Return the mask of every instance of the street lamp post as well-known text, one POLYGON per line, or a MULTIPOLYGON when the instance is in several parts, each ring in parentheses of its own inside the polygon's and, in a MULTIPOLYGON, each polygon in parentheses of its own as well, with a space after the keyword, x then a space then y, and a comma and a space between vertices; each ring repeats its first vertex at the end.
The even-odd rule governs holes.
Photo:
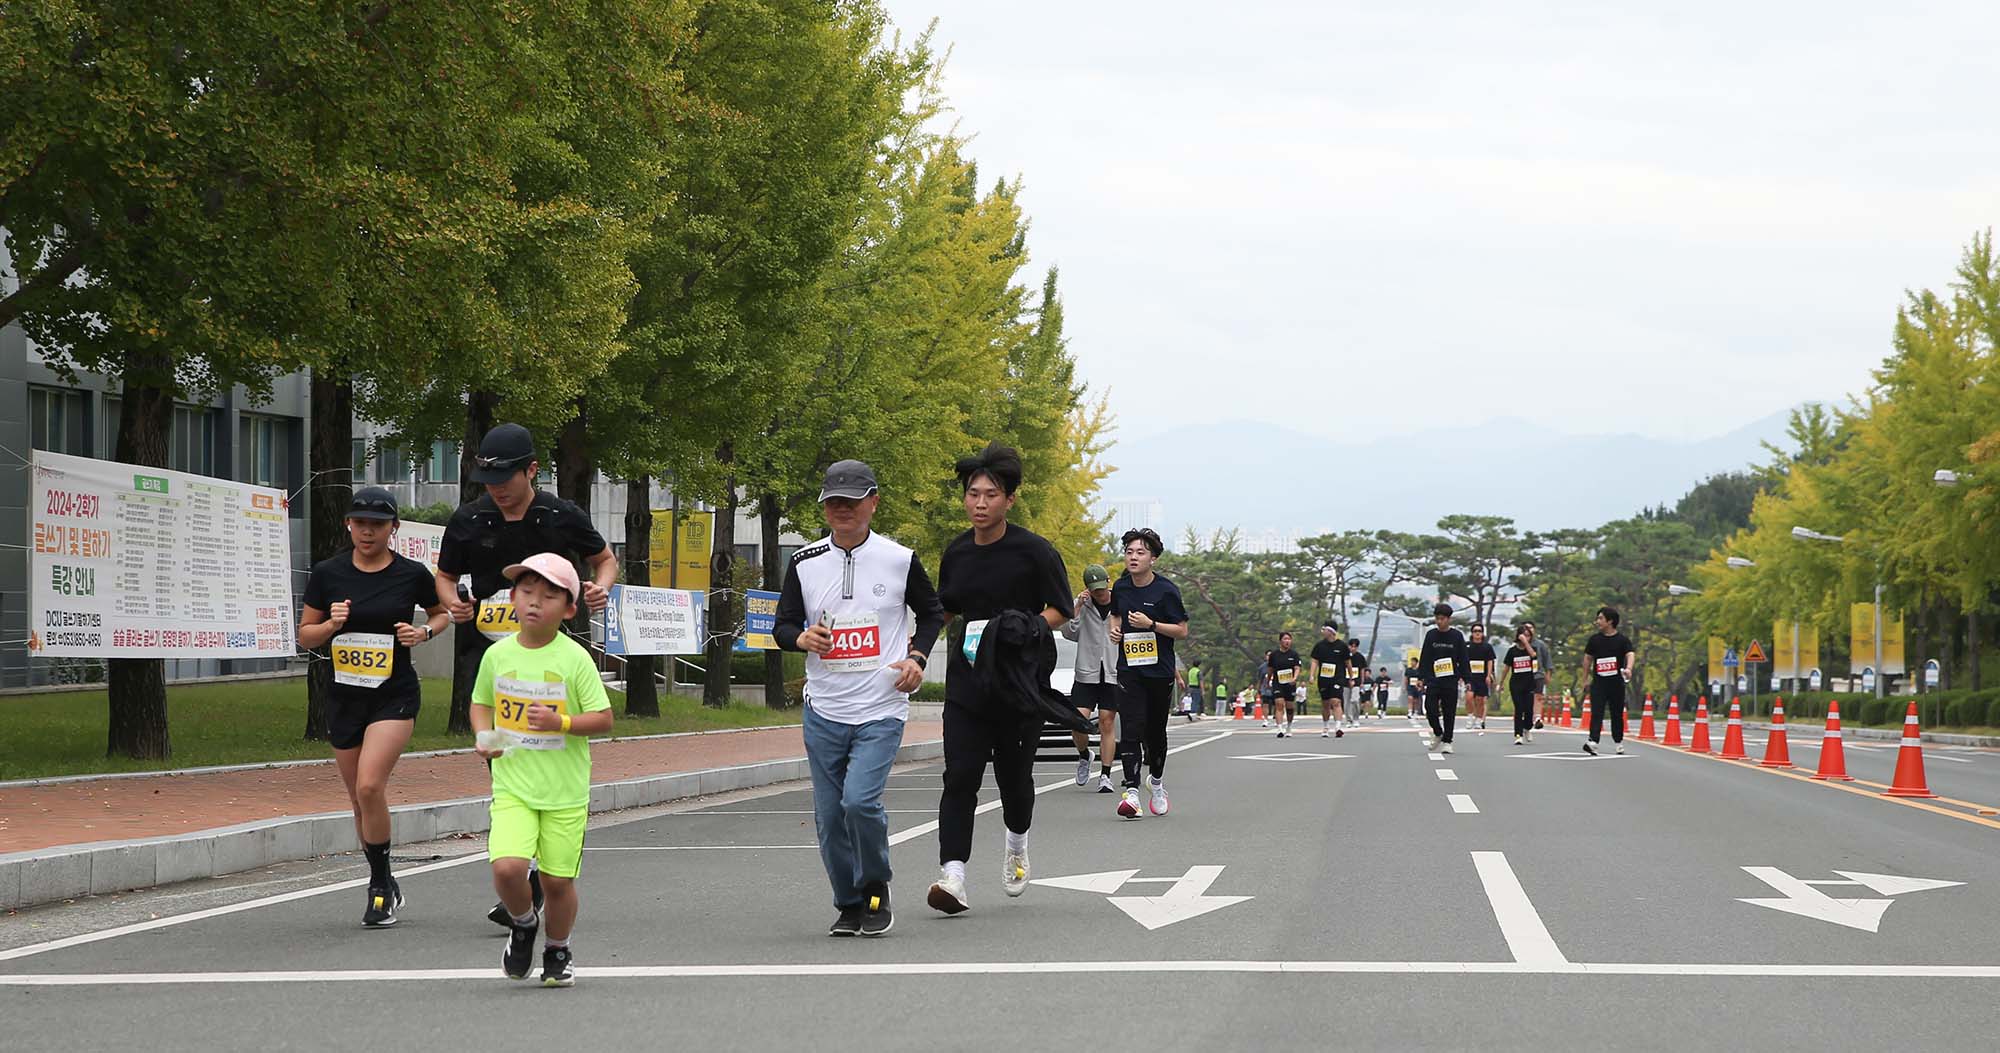
MULTIPOLYGON (((1882 618, 1881 605, 1883 588, 1879 562, 1877 562, 1874 592, 1873 615, 1873 632, 1875 684, 1874 693, 1878 699, 1886 697, 1886 674, 1883 668, 1882 641, 1882 618)), ((1848 542, 1845 536, 1823 534, 1801 526, 1796 526, 1791 530, 1794 537, 1803 540, 1844 544, 1848 542)))

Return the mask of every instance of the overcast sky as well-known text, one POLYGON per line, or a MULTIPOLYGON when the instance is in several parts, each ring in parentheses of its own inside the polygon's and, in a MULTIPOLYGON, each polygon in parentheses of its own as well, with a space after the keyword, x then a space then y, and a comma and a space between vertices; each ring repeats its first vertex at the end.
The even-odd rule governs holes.
POLYGON ((1943 285, 1971 233, 2000 222, 2000 135, 1995 134, 2000 5, 1992 0, 1639 2, 1126 3, 1103 0, 885 0, 899 27, 919 31, 933 18, 953 51, 944 85, 985 177, 1024 175, 1034 267, 1061 266, 1070 343, 1086 380, 1112 396, 1122 439, 1137 439, 1189 419, 1282 415, 1300 429, 1337 437, 1526 415, 1572 432, 1714 435, 1800 401, 1855 393, 1882 357, 1904 288, 1943 285))

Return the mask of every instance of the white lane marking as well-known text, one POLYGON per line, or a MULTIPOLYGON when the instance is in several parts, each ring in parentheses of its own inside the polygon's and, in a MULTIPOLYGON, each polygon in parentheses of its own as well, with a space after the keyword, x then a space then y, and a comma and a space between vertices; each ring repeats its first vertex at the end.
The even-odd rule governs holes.
MULTIPOLYGON (((622 979, 775 977, 850 977, 1026 974, 1225 974, 1242 973, 1447 974, 1872 978, 2000 979, 2000 966, 1686 963, 1638 963, 1393 961, 1149 960, 868 963, 616 966, 579 968, 578 975, 588 980, 622 979)), ((0 986, 46 987, 375 982, 470 981, 499 983, 499 971, 490 968, 450 969, 58 974, 0 974, 0 986)))
MULTIPOLYGON (((130 934, 158 929, 354 888, 366 887, 369 878, 362 877, 178 915, 174 915, 0 951, 0 961, 13 960, 47 952, 96 942, 130 934)), ((485 851, 478 851, 461 857, 397 872, 399 878, 441 870, 487 860, 485 851)))
MULTIPOLYGON (((940 825, 936 819, 892 834, 887 842, 892 847, 937 830, 940 825)), ((1171 755, 1229 737, 1233 732, 1225 731, 1211 736, 1170 748, 1167 753, 1171 755)), ((1075 787, 1074 777, 1065 777, 1037 787, 1034 792, 1038 796, 1063 787, 1075 787)), ((975 809, 974 815, 987 813, 1000 808, 1003 803, 997 799, 981 805, 975 809)))
MULTIPOLYGON (((815 814, 810 808, 797 810, 702 810, 667 813, 652 818, 662 818, 692 816, 701 817, 752 815, 760 816, 789 815, 809 816, 815 814)), ((928 814, 936 812, 932 809, 885 809, 886 814, 928 814)))
POLYGON ((1432 761, 1442 761, 1444 755, 1440 752, 1427 752, 1427 758, 1432 761))
POLYGON ((1504 938, 1517 963, 1541 966, 1565 965, 1567 960, 1556 944, 1502 852, 1494 851, 1472 851, 1473 861, 1504 938))
POLYGON ((1448 794, 1447 797, 1453 811, 1459 814, 1479 814, 1479 809, 1468 794, 1448 794))
POLYGON ((666 851, 725 851, 748 850, 815 850, 819 847, 815 844, 762 844, 758 845, 679 845, 657 846, 586 846, 584 852, 643 852, 666 851))
POLYGON ((1435 774, 1440 781, 1459 781, 1458 774, 1452 769, 1435 769, 1435 774))

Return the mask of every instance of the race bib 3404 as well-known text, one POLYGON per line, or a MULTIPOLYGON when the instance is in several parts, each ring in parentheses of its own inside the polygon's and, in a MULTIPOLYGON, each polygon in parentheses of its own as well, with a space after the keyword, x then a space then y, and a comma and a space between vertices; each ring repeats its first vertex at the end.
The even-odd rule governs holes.
POLYGON ((833 615, 829 628, 832 635, 832 648, 819 658, 823 669, 833 672, 869 672, 880 668, 882 661, 880 614, 872 612, 833 615))

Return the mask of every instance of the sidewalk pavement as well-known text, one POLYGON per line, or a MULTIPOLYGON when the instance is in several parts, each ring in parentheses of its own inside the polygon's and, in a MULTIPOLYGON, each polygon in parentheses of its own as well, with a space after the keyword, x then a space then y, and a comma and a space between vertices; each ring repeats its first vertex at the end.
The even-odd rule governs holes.
MULTIPOLYGON (((240 871, 279 862, 358 850, 349 800, 331 760, 138 776, 116 776, 0 786, 0 910, 91 894, 103 894, 240 871)), ((640 737, 592 742, 593 814, 809 777, 797 724, 778 727, 640 737)), ((479 758, 468 750, 408 755, 397 766, 389 788, 394 842, 410 843, 487 829, 488 772, 479 758)), ((901 762, 941 757, 941 724, 929 711, 917 710, 905 731, 901 762)))

